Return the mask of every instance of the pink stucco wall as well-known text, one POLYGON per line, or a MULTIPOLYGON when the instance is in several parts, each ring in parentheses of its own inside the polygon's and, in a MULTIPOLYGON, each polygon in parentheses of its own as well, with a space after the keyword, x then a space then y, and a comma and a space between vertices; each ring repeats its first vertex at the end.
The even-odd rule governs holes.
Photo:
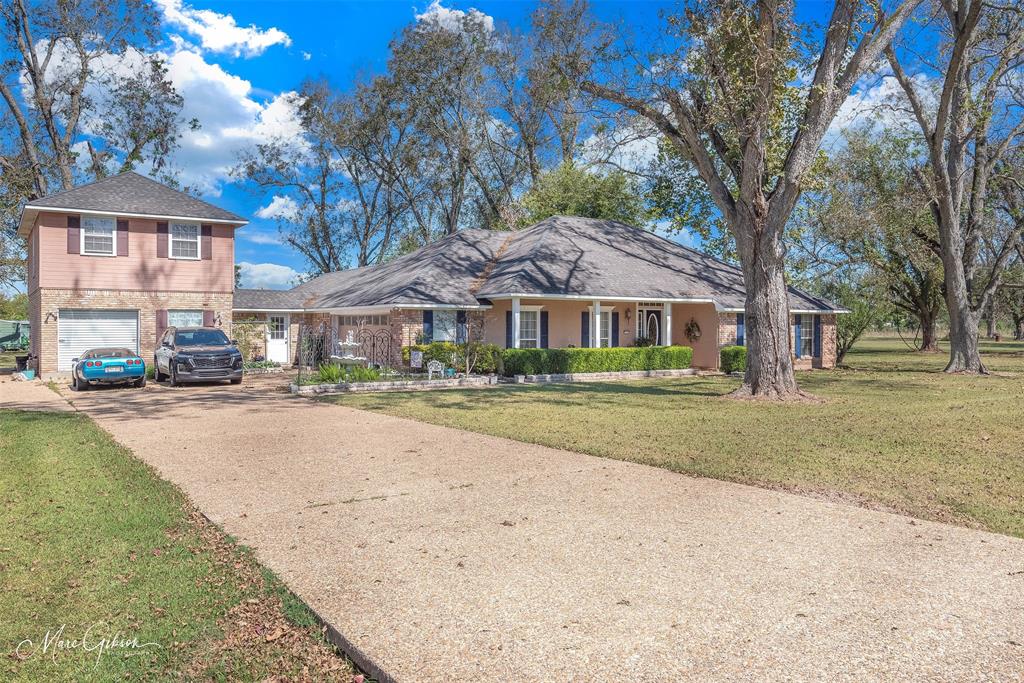
MULTIPOLYGON (((212 258, 208 260, 157 258, 157 221, 145 219, 129 219, 129 254, 121 257, 67 254, 67 214, 55 213, 40 213, 30 238, 31 252, 38 264, 38 276, 29 281, 29 289, 36 287, 71 290, 94 289, 132 291, 204 292, 229 293, 233 291, 234 273, 234 227, 216 224, 212 228, 212 258)), ((30 261, 30 272, 35 267, 30 261)))

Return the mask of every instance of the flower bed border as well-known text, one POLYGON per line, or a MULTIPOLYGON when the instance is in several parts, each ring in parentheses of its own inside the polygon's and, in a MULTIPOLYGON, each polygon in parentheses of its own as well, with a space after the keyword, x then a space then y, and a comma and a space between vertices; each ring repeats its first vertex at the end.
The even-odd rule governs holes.
POLYGON ((326 384, 298 385, 294 383, 290 384, 291 393, 297 395, 316 395, 363 392, 416 391, 423 391, 456 388, 497 385, 499 379, 495 376, 473 376, 460 378, 429 380, 406 380, 362 382, 344 382, 337 384, 326 384))

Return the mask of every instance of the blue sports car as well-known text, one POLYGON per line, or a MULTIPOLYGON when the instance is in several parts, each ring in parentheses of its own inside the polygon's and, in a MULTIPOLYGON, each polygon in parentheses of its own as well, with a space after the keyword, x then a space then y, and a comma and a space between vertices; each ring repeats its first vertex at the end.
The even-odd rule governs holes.
POLYGON ((144 361, 135 353, 125 348, 99 348, 88 350, 79 358, 73 360, 71 389, 77 391, 84 390, 95 384, 115 384, 130 383, 136 387, 143 387, 146 383, 146 367, 144 361))

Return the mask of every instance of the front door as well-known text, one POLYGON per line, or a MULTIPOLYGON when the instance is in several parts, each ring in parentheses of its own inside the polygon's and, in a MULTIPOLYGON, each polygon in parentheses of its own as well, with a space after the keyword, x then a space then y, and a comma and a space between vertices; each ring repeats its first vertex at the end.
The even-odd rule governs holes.
POLYGON ((646 309, 641 311, 643 316, 641 331, 642 335, 651 341, 653 345, 661 345, 661 310, 646 309))
POLYGON ((289 315, 272 315, 268 317, 267 334, 267 360, 285 364, 289 362, 289 343, 288 339, 289 315))

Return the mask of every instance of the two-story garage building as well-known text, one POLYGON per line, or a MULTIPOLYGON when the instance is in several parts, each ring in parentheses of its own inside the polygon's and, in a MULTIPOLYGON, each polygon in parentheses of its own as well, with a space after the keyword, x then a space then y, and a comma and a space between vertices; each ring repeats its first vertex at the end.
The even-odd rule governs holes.
POLYGON ((88 348, 107 346, 127 347, 150 359, 161 332, 169 325, 210 325, 230 327, 234 278, 234 231, 248 222, 239 216, 131 171, 30 202, 23 209, 19 231, 28 244, 27 286, 32 334, 31 349, 40 376, 70 370, 72 360, 88 348))

